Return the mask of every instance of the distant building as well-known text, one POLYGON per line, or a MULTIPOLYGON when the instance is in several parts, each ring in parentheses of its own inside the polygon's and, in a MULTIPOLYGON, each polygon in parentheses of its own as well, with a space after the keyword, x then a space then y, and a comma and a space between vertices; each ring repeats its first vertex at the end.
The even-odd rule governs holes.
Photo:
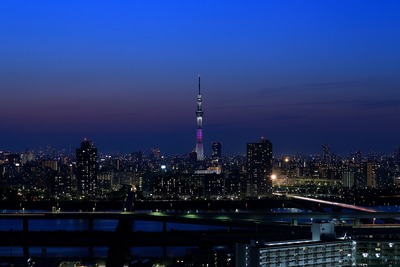
POLYGON ((58 171, 59 167, 58 165, 58 161, 56 160, 45 160, 43 161, 42 162, 42 166, 45 168, 49 168, 55 171, 58 171))
POLYGON ((354 163, 357 164, 361 164, 362 160, 362 153, 360 151, 356 151, 354 157, 354 163))
POLYGON ((273 161, 272 154, 272 144, 269 140, 263 139, 258 143, 247 143, 247 188, 246 192, 247 196, 254 197, 271 194, 272 187, 272 183, 271 178, 273 161))
POLYGON ((111 189, 112 184, 112 180, 114 176, 114 172, 112 171, 100 171, 98 174, 97 181, 98 179, 98 188, 97 192, 108 193, 111 189))
POLYGON ((98 186, 97 181, 97 148, 95 148, 93 142, 85 139, 81 144, 80 148, 76 149, 76 163, 77 167, 76 171, 77 185, 78 195, 85 197, 92 197, 96 196, 98 186))
POLYGON ((394 180, 393 173, 388 169, 383 167, 379 167, 375 170, 376 178, 376 184, 378 188, 392 188, 394 185, 394 180))
POLYGON ((342 181, 343 187, 347 188, 351 188, 354 187, 355 183, 355 175, 354 171, 349 170, 345 170, 347 171, 344 171, 342 177, 342 181))
POLYGON ((161 157, 161 152, 159 148, 152 148, 151 151, 150 158, 153 160, 159 160, 161 157))
POLYGON ((194 150, 190 152, 189 155, 189 161, 192 166, 195 166, 197 162, 197 155, 196 150, 195 152, 194 150))
POLYGON ((368 187, 372 188, 376 188, 376 177, 375 168, 376 168, 375 164, 372 163, 374 162, 368 161, 365 166, 365 170, 364 170, 366 178, 367 186, 368 187))
POLYGON ((66 198, 70 198, 72 194, 72 172, 69 166, 67 165, 62 165, 59 172, 55 175, 54 191, 54 195, 57 197, 66 198))
POLYGON ((330 152, 329 145, 327 144, 323 144, 322 147, 322 162, 326 164, 330 162, 330 152))
POLYGON ((221 142, 213 142, 212 145, 212 154, 211 158, 212 156, 212 161, 218 163, 221 157, 221 149, 222 145, 221 142))
POLYGON ((31 151, 26 151, 26 152, 21 154, 21 163, 23 167, 27 162, 35 161, 33 160, 35 160, 35 156, 33 152, 31 151))

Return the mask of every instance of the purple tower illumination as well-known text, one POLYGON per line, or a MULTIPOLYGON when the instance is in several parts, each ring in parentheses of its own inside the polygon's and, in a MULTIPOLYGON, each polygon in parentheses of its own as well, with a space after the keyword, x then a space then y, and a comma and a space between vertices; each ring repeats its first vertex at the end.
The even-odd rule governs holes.
POLYGON ((203 142, 202 125, 203 114, 202 107, 202 98, 200 88, 200 76, 198 77, 199 85, 198 83, 199 89, 197 100, 197 108, 196 112, 197 122, 197 127, 196 142, 196 146, 197 160, 200 161, 204 160, 203 142))

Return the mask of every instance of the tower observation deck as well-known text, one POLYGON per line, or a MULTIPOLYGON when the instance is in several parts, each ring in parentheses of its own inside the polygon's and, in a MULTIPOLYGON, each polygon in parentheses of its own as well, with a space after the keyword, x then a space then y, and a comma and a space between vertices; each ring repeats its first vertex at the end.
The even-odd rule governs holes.
POLYGON ((197 123, 196 142, 196 146, 197 160, 199 161, 203 161, 204 159, 203 141, 202 124, 203 117, 202 104, 202 99, 200 87, 200 75, 198 78, 198 89, 197 106, 196 115, 197 119, 197 123))

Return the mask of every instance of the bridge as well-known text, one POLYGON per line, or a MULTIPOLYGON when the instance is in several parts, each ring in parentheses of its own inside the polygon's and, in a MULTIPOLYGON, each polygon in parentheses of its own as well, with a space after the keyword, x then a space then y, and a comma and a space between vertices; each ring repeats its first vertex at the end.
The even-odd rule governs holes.
MULTIPOLYGON (((310 238, 310 229, 311 221, 345 221, 350 223, 336 228, 338 234, 354 232, 370 234, 380 233, 393 234, 400 226, 397 222, 400 215, 396 213, 380 212, 302 212, 298 213, 276 212, 242 212, 205 212, 201 213, 191 212, 174 213, 158 212, 53 212, 31 213, 0 213, 0 221, 7 221, 14 222, 18 220, 22 222, 22 229, 15 229, 11 231, 1 231, 0 247, 12 246, 21 248, 24 257, 30 257, 32 247, 72 247, 87 248, 88 259, 94 257, 97 247, 109 247, 109 259, 124 259, 124 255, 133 247, 143 247, 148 246, 165 248, 169 246, 199 246, 205 242, 209 244, 232 247, 238 242, 247 242, 251 239, 261 238, 273 241, 310 238), (87 226, 84 230, 70 231, 66 230, 34 231, 30 229, 30 223, 36 220, 56 221, 65 220, 85 221, 87 226), (174 223, 198 225, 210 225, 221 226, 219 230, 192 230, 188 231, 182 230, 168 230, 167 224, 174 223), (119 225, 130 226, 123 227, 121 231, 103 231, 95 229, 95 220, 114 220, 119 225), (138 221, 151 222, 160 222, 161 230, 150 232, 144 232, 135 230, 134 222, 138 221), (374 227, 377 219, 388 223, 386 228, 378 229, 374 227)), ((120 266, 117 264, 109 264, 106 266, 120 266)))
MULTIPOLYGON (((283 207, 288 208, 297 208, 309 210, 320 210, 326 207, 333 207, 338 210, 343 209, 352 209, 351 205, 345 207, 341 207, 333 202, 328 201, 323 203, 322 202, 310 201, 298 198, 297 199, 290 195, 289 196, 277 194, 269 198, 255 199, 248 199, 232 200, 228 199, 214 200, 200 199, 202 200, 158 200, 134 201, 133 206, 129 206, 129 198, 125 202, 121 200, 117 201, 44 201, 18 202, 0 201, 0 210, 46 210, 59 209, 63 211, 93 211, 93 209, 97 211, 114 211, 116 210, 123 211, 123 208, 135 210, 171 210, 180 211, 197 210, 201 211, 244 210, 262 210, 264 211, 283 207)), ((377 198, 376 203, 381 202, 382 198, 377 198)), ((396 204, 394 199, 392 203, 396 204)))
MULTIPOLYGON (((336 202, 318 199, 307 197, 300 196, 288 194, 284 195, 289 198, 306 201, 308 202, 321 204, 329 206, 337 207, 341 209, 347 209, 356 211, 369 212, 376 212, 377 210, 354 205, 347 204, 336 202)), ((282 194, 277 193, 274 195, 282 196, 282 194)))
POLYGON ((114 220, 119 221, 123 220, 136 221, 146 221, 161 222, 165 231, 167 223, 177 223, 201 225, 211 225, 233 227, 251 227, 255 224, 262 225, 268 225, 275 223, 287 221, 302 220, 332 220, 336 219, 340 220, 353 221, 368 219, 387 219, 396 220, 400 218, 399 213, 387 212, 382 212, 374 210, 373 212, 312 212, 259 212, 255 211, 247 212, 204 212, 200 213, 192 212, 173 213, 163 212, 52 212, 30 213, 0 213, 0 220, 23 220, 23 231, 29 231, 29 221, 34 220, 56 220, 75 219, 86 220, 89 232, 93 230, 93 220, 114 220))

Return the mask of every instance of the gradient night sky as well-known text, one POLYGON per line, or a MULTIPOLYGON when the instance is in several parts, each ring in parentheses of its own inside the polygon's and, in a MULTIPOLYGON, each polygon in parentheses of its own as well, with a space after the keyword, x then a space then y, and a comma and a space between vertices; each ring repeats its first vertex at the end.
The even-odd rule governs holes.
POLYGON ((322 143, 330 144, 332 152, 345 153, 356 150, 390 152, 400 143, 400 1, 337 0, 265 1, 90 1, 86 0, 36 1, 2 0, 0 6, 0 150, 22 151, 51 145, 56 148, 77 148, 84 137, 92 139, 101 152, 129 152, 159 147, 164 154, 185 154, 195 148, 196 123, 197 75, 201 74, 204 117, 204 146, 206 155, 210 155, 210 142, 222 141, 224 154, 244 153, 248 142, 258 141, 262 135, 272 141, 275 155, 294 152, 307 153, 320 153, 322 143))

